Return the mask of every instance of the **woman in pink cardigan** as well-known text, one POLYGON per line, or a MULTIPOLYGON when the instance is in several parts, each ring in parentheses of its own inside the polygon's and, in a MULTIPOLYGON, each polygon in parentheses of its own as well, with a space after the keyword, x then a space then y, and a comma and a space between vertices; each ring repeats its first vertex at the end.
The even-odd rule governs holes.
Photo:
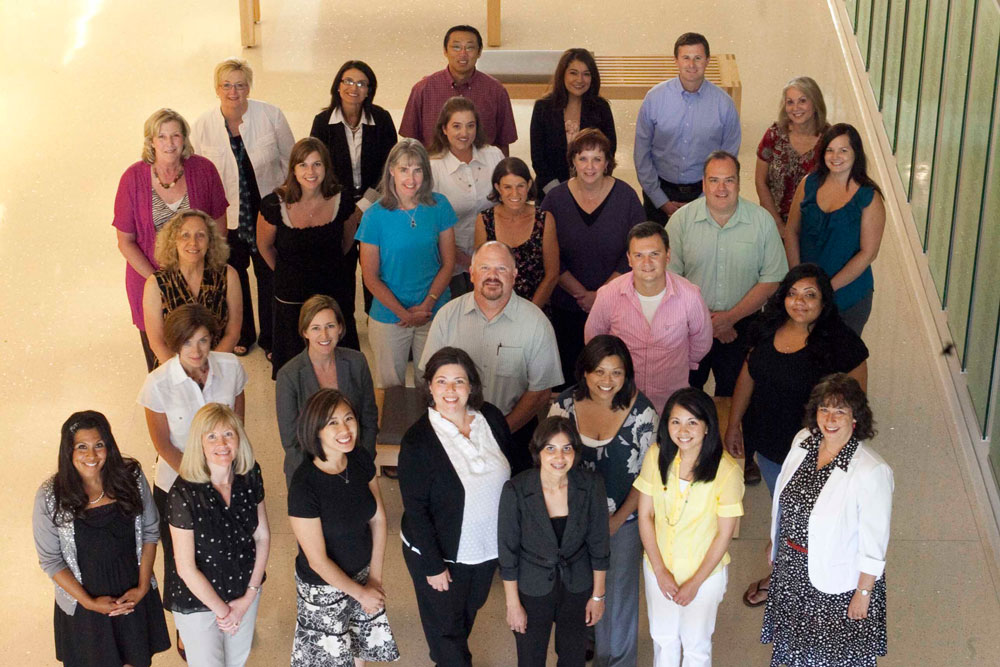
POLYGON ((143 287, 147 277, 159 268, 154 258, 156 232, 180 210, 192 208, 203 210, 212 216, 224 237, 226 230, 225 216, 228 204, 222 182, 214 165, 207 159, 194 154, 189 138, 190 128, 184 118, 174 110, 164 108, 155 112, 145 121, 142 159, 129 167, 121 177, 115 201, 113 225, 116 229, 118 249, 126 260, 126 290, 134 324, 139 329, 148 371, 157 363, 145 333, 142 304, 143 287))

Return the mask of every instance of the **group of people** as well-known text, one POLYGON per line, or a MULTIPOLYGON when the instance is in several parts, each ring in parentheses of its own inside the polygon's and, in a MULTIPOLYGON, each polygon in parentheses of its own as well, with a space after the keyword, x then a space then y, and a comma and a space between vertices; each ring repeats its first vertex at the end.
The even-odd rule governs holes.
POLYGON ((271 359, 290 520, 298 545, 292 665, 344 665, 400 658, 387 617, 383 579, 387 524, 374 462, 379 410, 375 391, 405 385, 410 358, 428 407, 402 439, 397 473, 403 504, 401 541, 431 659, 436 665, 471 665, 469 634, 499 569, 519 665, 544 665, 553 625, 559 665, 636 665, 642 577, 656 665, 710 665, 716 610, 727 588, 730 543, 741 515, 744 486, 764 480, 773 499, 768 573, 742 596, 750 607, 766 605, 760 641, 774 644, 772 665, 873 665, 886 651, 884 571, 893 473, 867 443, 876 433, 866 397, 868 351, 860 337, 872 306, 872 272, 886 218, 879 189, 868 176, 861 138, 850 124, 828 125, 820 87, 809 77, 793 78, 783 90, 778 118, 760 142, 755 182, 759 205, 740 196, 740 122, 731 98, 704 78, 710 47, 702 34, 684 33, 673 47, 679 75, 650 89, 639 112, 634 155, 643 197, 613 175, 617 136, 596 63, 587 49, 569 49, 559 61, 550 93, 535 104, 531 124, 531 168, 508 152, 517 135, 508 95, 500 82, 476 69, 483 38, 472 26, 458 25, 444 35, 445 68, 413 86, 398 132, 389 113, 374 104, 377 76, 364 61, 348 60, 335 75, 329 103, 298 142, 278 107, 249 98, 254 72, 244 60, 228 59, 214 69, 219 104, 190 126, 178 112, 161 108, 146 121, 142 157, 120 179, 113 222, 126 264, 126 289, 149 371, 138 396, 158 458, 152 489, 137 462, 123 455, 103 414, 76 412, 63 425, 57 473, 39 489, 33 519, 40 565, 56 584, 55 653, 66 665, 145 665, 170 646, 162 608, 174 613, 177 649, 193 665, 244 665, 249 655, 268 560, 270 539, 261 470, 244 429, 247 375, 238 359, 258 344, 271 359), (373 368, 361 352, 355 307, 359 263, 373 368), (163 544, 164 580, 159 588, 152 573, 157 541, 163 544), (258 295, 255 319, 248 270, 252 262, 258 295), (702 391, 712 374, 716 401, 702 391), (723 427, 716 402, 729 407, 723 427))

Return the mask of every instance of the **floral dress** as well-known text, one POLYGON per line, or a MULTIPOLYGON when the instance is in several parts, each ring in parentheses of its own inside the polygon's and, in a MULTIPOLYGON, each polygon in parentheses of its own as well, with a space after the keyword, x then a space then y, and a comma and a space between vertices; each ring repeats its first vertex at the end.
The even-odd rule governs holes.
POLYGON ((832 595, 813 588, 808 571, 808 555, 791 547, 788 540, 808 550, 808 524, 814 505, 835 467, 846 470, 860 443, 853 437, 832 462, 820 469, 816 469, 821 437, 815 433, 800 444, 808 453, 777 499, 780 504, 779 545, 774 565, 761 634, 761 643, 774 643, 771 666, 805 667, 843 665, 875 667, 878 656, 885 656, 887 651, 885 575, 879 577, 872 590, 867 619, 849 620, 847 612, 854 590, 832 595))
MULTIPOLYGON (((787 130, 779 128, 776 123, 771 125, 765 133, 757 149, 757 157, 768 163, 766 183, 783 221, 787 221, 792 199, 800 181, 813 170, 818 160, 818 140, 815 148, 800 155, 790 142, 787 130)), ((822 134, 828 128, 822 128, 818 134, 822 134)))
MULTIPOLYGON (((604 480, 609 514, 613 514, 624 501, 640 471, 647 451, 655 438, 658 420, 653 404, 639 391, 631 409, 618 432, 605 443, 594 446, 586 440, 582 452, 582 466, 586 469, 597 472, 604 480)), ((566 416, 576 425, 574 385, 561 393, 550 411, 550 415, 566 416)))
MULTIPOLYGON (((514 292, 525 299, 531 300, 545 276, 543 252, 543 243, 545 220, 545 213, 540 207, 535 206, 535 223, 529 239, 522 244, 512 249, 518 274, 515 280, 514 292)), ((482 212, 485 229, 488 241, 497 240, 496 229, 495 208, 491 207, 482 212)))

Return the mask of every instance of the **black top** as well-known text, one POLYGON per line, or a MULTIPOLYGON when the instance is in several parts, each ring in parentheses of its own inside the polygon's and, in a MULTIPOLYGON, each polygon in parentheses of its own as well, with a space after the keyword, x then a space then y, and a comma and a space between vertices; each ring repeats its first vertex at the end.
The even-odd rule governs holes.
POLYGON ((593 586, 593 570, 607 570, 609 566, 610 543, 607 504, 603 481, 597 474, 578 467, 570 470, 568 477, 568 512, 564 532, 560 535, 548 514, 538 468, 524 471, 505 483, 500 500, 498 527, 498 554, 501 576, 505 581, 517 581, 519 591, 528 596, 542 596, 551 592, 557 571, 564 587, 573 594, 587 591, 593 586))
MULTIPOLYGON (((401 520, 401 533, 407 543, 419 550, 419 555, 412 553, 426 577, 439 574, 446 569, 445 559, 454 561, 458 552, 464 512, 464 487, 425 412, 420 419, 411 426, 401 440, 398 463, 399 484, 404 510, 401 520)), ((480 411, 486 419, 501 451, 510 462, 512 451, 511 434, 503 413, 491 404, 485 402, 480 411)))
MULTIPOLYGON (((369 521, 376 513, 376 501, 368 485, 375 475, 375 464, 368 453, 357 447, 347 454, 347 465, 343 473, 331 474, 323 472, 310 460, 304 461, 293 475, 288 492, 288 514, 292 517, 320 519, 327 556, 351 578, 370 564, 372 551, 372 535, 369 521)), ((310 567, 306 556, 300 545, 296 562, 296 573, 303 581, 315 585, 330 585, 310 567)))
POLYGON ((562 544, 568 517, 564 515, 565 516, 551 517, 550 520, 552 527, 557 539, 558 544, 562 544))
POLYGON ((328 124, 332 111, 326 110, 315 116, 310 135, 324 142, 329 150, 336 178, 344 189, 348 199, 352 204, 369 188, 376 188, 381 178, 385 161, 391 149, 397 142, 396 128, 390 115, 386 110, 376 105, 372 105, 372 118, 374 126, 365 125, 362 134, 361 157, 361 187, 359 191, 354 189, 353 168, 343 123, 328 124))
MULTIPOLYGON (((552 180, 563 182, 569 179, 569 164, 567 158, 568 147, 563 116, 564 110, 556 107, 548 100, 540 99, 535 102, 530 125, 530 145, 532 165, 535 172, 537 185, 540 191, 552 180)), ((617 141, 614 121, 609 103, 602 97, 583 97, 579 129, 594 128, 601 130, 610 141, 612 154, 609 158, 614 156, 617 141)))
MULTIPOLYGON (((230 504, 227 508, 218 491, 209 483, 193 483, 178 477, 169 494, 168 521, 171 526, 194 531, 196 568, 209 580, 215 591, 224 601, 229 602, 245 594, 255 564, 256 546, 253 535, 258 526, 258 506, 264 499, 264 488, 259 464, 255 463, 251 471, 243 475, 233 475, 230 504)), ((181 577, 167 583, 173 584, 171 611, 183 613, 210 611, 208 607, 188 590, 181 577)))
POLYGON ((748 355, 748 370, 755 384, 749 405, 742 421, 744 438, 747 445, 770 460, 781 464, 787 455, 795 435, 803 426, 804 409, 813 388, 821 378, 830 373, 851 371, 867 359, 870 353, 860 337, 842 323, 834 328, 829 344, 833 351, 832 362, 822 362, 811 344, 799 351, 788 354, 778 352, 774 347, 774 335, 756 346, 748 355))
POLYGON ((342 250, 343 234, 343 224, 356 207, 345 193, 341 193, 339 207, 333 220, 323 225, 304 228, 294 228, 286 225, 282 217, 281 205, 277 195, 273 193, 264 198, 261 203, 261 213, 265 220, 276 227, 275 246, 277 257, 274 274, 274 296, 285 302, 300 303, 315 294, 323 294, 338 298, 343 291, 346 267, 342 250))

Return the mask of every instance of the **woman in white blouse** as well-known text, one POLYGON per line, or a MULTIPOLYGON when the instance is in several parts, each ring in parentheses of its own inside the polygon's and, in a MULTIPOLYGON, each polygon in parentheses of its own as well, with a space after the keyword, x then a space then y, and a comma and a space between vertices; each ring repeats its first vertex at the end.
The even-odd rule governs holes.
POLYGON ((273 289, 271 271, 257 250, 255 229, 261 199, 283 182, 288 171, 289 156, 295 141, 287 120, 279 107, 248 98, 253 82, 253 70, 245 60, 230 58, 218 64, 214 71, 215 91, 221 106, 207 111, 195 121, 190 138, 196 152, 212 161, 221 177, 229 205, 226 217, 230 250, 229 264, 235 268, 240 278, 244 306, 240 340, 234 351, 239 356, 245 355, 256 341, 270 356, 273 289), (258 288, 257 303, 260 322, 259 339, 255 327, 247 269, 252 259, 258 288))
POLYGON ((486 143, 478 112, 470 99, 463 97, 451 97, 444 105, 439 115, 432 141, 428 149, 433 177, 434 191, 446 196, 459 219, 454 228, 457 251, 451 290, 452 299, 470 291, 469 266, 474 248, 475 221, 479 212, 492 206, 488 198, 493 188, 492 179, 494 167, 505 158, 500 149, 486 143))
POLYGON ((440 665, 472 665, 468 639, 477 613, 487 600, 497 566, 499 502, 503 486, 510 476, 511 435, 502 411, 483 400, 482 385, 474 363, 464 350, 445 346, 429 358, 423 375, 428 391, 428 411, 405 433, 400 446, 398 477, 404 509, 400 528, 404 559, 414 584, 419 612, 432 663, 440 665))
POLYGON ((893 481, 892 469, 866 444, 875 434, 873 417, 864 393, 857 381, 844 373, 828 375, 813 389, 806 411, 808 426, 797 434, 776 483, 771 526, 773 572, 760 641, 774 645, 771 665, 875 665, 877 657, 886 655, 886 608, 885 559, 889 537, 893 481))

